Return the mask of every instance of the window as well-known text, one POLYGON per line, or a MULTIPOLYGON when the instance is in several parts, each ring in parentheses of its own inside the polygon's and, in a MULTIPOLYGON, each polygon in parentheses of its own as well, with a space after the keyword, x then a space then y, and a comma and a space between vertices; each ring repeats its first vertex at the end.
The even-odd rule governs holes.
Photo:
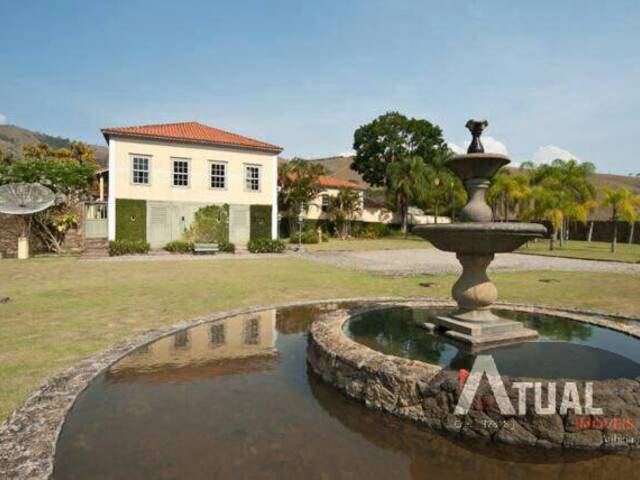
POLYGON ((172 159, 172 168, 173 186, 188 187, 189 185, 189 159, 172 159))
POLYGON ((175 350, 188 350, 190 346, 191 342, 190 333, 187 329, 182 331, 178 332, 174 335, 173 342, 173 346, 175 350))
POLYGON ((328 213, 330 204, 330 196, 326 194, 325 194, 321 196, 321 211, 324 213, 328 213))
POLYGON ((249 191, 260 192, 260 166, 254 165, 245 165, 245 189, 249 191))
POLYGON ((259 318, 252 318, 244 320, 243 326, 243 341, 244 345, 259 345, 260 341, 260 322, 259 318))
POLYGON ((226 342, 226 326, 223 322, 219 324, 215 324, 210 327, 210 342, 211 348, 215 348, 224 345, 226 342))
POLYGON ((220 162, 211 162, 210 167, 210 187, 213 189, 226 189, 226 163, 220 162))
POLYGON ((149 157, 134 155, 136 156, 132 156, 132 183, 137 184, 149 184, 150 163, 150 159, 149 157))

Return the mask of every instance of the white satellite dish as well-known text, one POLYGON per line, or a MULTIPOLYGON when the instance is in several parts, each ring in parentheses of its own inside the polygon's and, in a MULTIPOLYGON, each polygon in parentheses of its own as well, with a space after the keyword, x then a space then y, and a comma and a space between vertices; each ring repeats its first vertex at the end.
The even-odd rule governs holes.
POLYGON ((26 259, 29 255, 28 235, 29 231, 29 221, 26 217, 50 207, 55 203, 55 194, 48 188, 42 185, 35 183, 14 183, 0 186, 0 213, 23 216, 25 226, 22 235, 18 240, 18 259, 26 259))

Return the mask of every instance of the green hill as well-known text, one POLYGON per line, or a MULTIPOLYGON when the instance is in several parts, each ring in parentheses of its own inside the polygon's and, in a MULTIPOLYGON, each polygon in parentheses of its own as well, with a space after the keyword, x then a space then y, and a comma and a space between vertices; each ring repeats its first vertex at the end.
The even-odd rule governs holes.
MULTIPOLYGON (((36 145, 40 143, 44 143, 55 149, 64 148, 68 148, 72 140, 67 138, 51 136, 43 133, 33 131, 13 125, 0 125, 0 151, 16 155, 20 155, 24 145, 36 145)), ((94 149, 98 163, 102 166, 107 166, 108 150, 105 146, 89 145, 94 149)))

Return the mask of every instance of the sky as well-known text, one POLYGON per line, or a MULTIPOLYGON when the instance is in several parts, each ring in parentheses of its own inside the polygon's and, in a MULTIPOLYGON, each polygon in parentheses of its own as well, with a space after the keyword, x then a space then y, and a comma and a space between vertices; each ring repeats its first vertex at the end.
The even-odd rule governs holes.
POLYGON ((489 120, 484 139, 486 149, 507 154, 517 163, 526 160, 541 162, 570 157, 595 163, 599 172, 640 173, 640 163, 634 153, 640 146, 635 136, 640 130, 640 0, 560 1, 357 1, 171 1, 0 1, 0 122, 93 143, 105 144, 99 128, 193 120, 284 146, 283 156, 324 157, 351 152, 355 129, 387 111, 397 111, 438 124, 453 149, 463 149, 469 136, 464 126, 469 117, 489 120))

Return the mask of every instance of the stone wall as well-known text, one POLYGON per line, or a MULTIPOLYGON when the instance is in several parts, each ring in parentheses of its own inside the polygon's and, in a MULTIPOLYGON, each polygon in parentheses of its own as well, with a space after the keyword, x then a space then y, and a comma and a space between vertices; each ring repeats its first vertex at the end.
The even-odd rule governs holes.
MULTIPOLYGON (((344 311, 328 315, 313 324, 310 332, 307 359, 311 367, 324 381, 337 387, 351 397, 363 402, 367 407, 385 411, 423 424, 434 429, 489 442, 550 448, 574 448, 615 450, 639 447, 640 433, 640 378, 599 381, 593 381, 593 404, 604 409, 603 417, 576 416, 572 410, 563 415, 559 410, 565 381, 556 381, 556 412, 548 415, 534 414, 534 394, 530 389, 526 397, 526 414, 508 416, 501 413, 496 403, 484 400, 494 398, 485 376, 475 397, 484 401, 475 401, 466 415, 453 415, 462 390, 458 380, 458 372, 443 369, 438 366, 379 353, 349 339, 343 331, 343 326, 350 316, 344 311), (615 418, 622 419, 608 425, 604 422, 615 418)), ((542 398, 546 399, 547 380, 502 378, 511 403, 518 409, 517 391, 511 387, 514 381, 538 381, 544 384, 542 398)), ((578 389, 582 398, 585 382, 577 381, 578 389)))

